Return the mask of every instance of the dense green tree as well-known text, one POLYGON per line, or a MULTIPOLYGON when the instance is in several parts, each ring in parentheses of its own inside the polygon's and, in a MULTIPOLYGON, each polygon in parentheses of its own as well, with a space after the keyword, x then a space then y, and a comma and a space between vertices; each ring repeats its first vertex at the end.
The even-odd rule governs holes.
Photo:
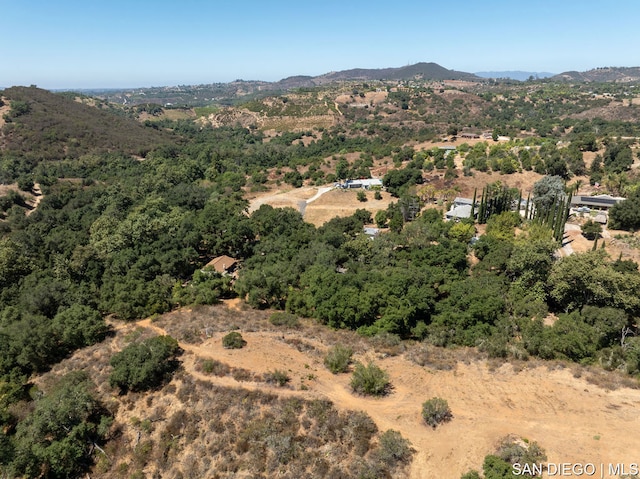
POLYGON ((387 221, 388 219, 386 210, 380 210, 376 213, 375 218, 376 225, 378 228, 382 228, 386 227, 387 221))
MULTIPOLYGON (((547 280, 548 275, 554 263, 554 255, 559 244, 551 238, 551 232, 547 227, 547 233, 543 236, 537 236, 531 233, 515 241, 514 246, 507 264, 507 275, 513 280, 527 290, 537 285, 545 285, 547 280)), ((538 228, 545 228, 543 225, 538 228)))
POLYGON ((449 229, 448 234, 449 238, 450 238, 465 244, 468 244, 475 234, 475 227, 469 223, 460 222, 455 224, 449 229))
POLYGON ((568 311, 579 309, 587 305, 618 308, 635 315, 640 309, 640 298, 637 294, 640 290, 640 277, 634 273, 623 273, 616 271, 607 260, 606 253, 600 250, 580 254, 576 254, 560 259, 552 267, 548 282, 550 289, 550 295, 561 309, 568 311))
POLYGON ((633 157, 631 149, 628 143, 623 141, 608 141, 603 157, 604 168, 606 172, 619 173, 629 170, 633 162, 633 157))
POLYGON ((591 358, 595 355, 597 344, 597 337, 593 327, 587 324, 580 316, 579 312, 575 311, 574 313, 561 315, 552 327, 544 330, 542 346, 539 354, 546 359, 560 358, 575 361, 579 361, 591 358))
POLYGON ((566 196, 565 192, 564 179, 560 176, 546 176, 534 183, 533 192, 533 200, 537 209, 543 212, 548 211, 556 201, 565 197, 566 196))
POLYGON ((85 373, 75 372, 63 377, 52 390, 36 401, 33 411, 17 425, 15 437, 15 454, 11 467, 18 474, 30 477, 63 478, 75 477, 90 467, 92 461, 91 452, 95 443, 99 443, 105 438, 111 419, 96 399, 92 390, 93 386, 85 373))
POLYGON ((403 169, 395 169, 388 172, 383 179, 383 184, 392 196, 399 197, 411 186, 422 183, 423 179, 421 170, 409 168, 403 169))
POLYGON ((192 304, 216 304, 223 298, 228 298, 233 296, 232 281, 230 277, 223 276, 213 270, 206 269, 204 270, 196 270, 191 281, 184 285, 180 282, 176 282, 172 291, 172 302, 180 306, 192 304))
POLYGON ((430 331, 429 338, 438 345, 456 344, 460 345, 475 346, 476 342, 490 335, 496 325, 504 316, 506 312, 505 294, 507 290, 507 283, 505 278, 494 274, 479 274, 451 284, 449 288, 449 295, 436 304, 436 315, 432 317, 432 322, 429 326, 430 331))
POLYGON ((70 351, 102 341, 106 336, 109 329, 98 312, 89 306, 74 303, 68 308, 63 310, 54 316, 52 323, 52 328, 55 334, 66 347, 70 351))
POLYGON ((18 243, 6 238, 0 239, 0 286, 5 287, 17 283, 20 278, 28 273, 32 267, 32 263, 26 254, 24 254, 24 249, 18 243))
POLYGON ((591 220, 587 220, 581 227, 582 235, 589 240, 594 240, 599 237, 602 232, 602 228, 600 224, 595 222, 591 220))
POLYGON ((615 229, 622 229, 632 231, 640 229, 640 190, 637 190, 624 201, 618 203, 611 208, 609 214, 610 228, 615 229))
POLYGON ((181 351, 176 340, 169 336, 157 336, 138 343, 132 343, 111 358, 110 363, 113 368, 109 380, 111 386, 120 388, 121 392, 134 391, 141 391, 155 388, 161 385, 179 365, 177 358, 181 351))

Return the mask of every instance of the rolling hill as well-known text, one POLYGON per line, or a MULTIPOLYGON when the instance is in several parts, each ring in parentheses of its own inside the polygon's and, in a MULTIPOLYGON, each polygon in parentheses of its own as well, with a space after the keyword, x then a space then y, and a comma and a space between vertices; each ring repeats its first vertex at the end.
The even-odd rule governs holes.
POLYGON ((584 72, 570 71, 564 72, 551 78, 554 80, 565 81, 590 82, 631 82, 640 81, 640 67, 603 67, 589 70, 584 72))
POLYGON ((10 109, 4 116, 4 125, 1 130, 2 140, 0 144, 3 151, 30 158, 43 159, 60 159, 68 157, 75 157, 90 153, 116 151, 129 154, 142 156, 153 147, 168 141, 168 133, 146 127, 134 119, 127 117, 119 110, 107 105, 87 99, 86 103, 77 101, 75 94, 56 94, 34 87, 11 87, 1 92, 5 102, 10 105, 10 109))

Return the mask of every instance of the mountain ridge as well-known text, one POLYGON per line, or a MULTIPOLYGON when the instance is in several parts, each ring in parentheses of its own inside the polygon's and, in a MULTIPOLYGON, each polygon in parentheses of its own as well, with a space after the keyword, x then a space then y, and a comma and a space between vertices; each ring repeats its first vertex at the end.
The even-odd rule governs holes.
POLYGON ((334 82, 347 81, 402 80, 419 79, 428 80, 460 80, 483 81, 483 79, 472 73, 450 70, 434 62, 420 62, 415 64, 398 67, 393 67, 373 69, 359 68, 330 72, 315 76, 298 75, 284 78, 272 84, 283 88, 288 85, 290 88, 319 86, 334 82))
POLYGON ((521 81, 525 81, 533 77, 533 79, 541 79, 556 76, 556 73, 544 72, 536 72, 515 70, 513 71, 487 71, 475 72, 476 75, 482 78, 501 79, 509 79, 521 81))
POLYGON ((640 81, 640 67, 599 67, 584 72, 572 71, 567 71, 552 77, 553 80, 564 81, 600 82, 629 82, 640 81))

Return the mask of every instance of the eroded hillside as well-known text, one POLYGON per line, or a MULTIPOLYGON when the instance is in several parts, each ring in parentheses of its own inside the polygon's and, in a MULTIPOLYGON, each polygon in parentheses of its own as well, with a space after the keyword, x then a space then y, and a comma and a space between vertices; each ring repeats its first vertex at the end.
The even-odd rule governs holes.
POLYGON ((407 455, 398 463, 385 454, 379 434, 392 428, 410 441, 415 453, 407 472, 410 478, 457 477, 471 469, 480 469, 484 456, 493 452, 500 439, 511 433, 537 442, 546 450, 549 462, 617 463, 631 460, 632 451, 640 450, 635 411, 640 403, 640 390, 627 388, 613 373, 607 377, 585 368, 559 363, 487 361, 472 350, 447 351, 422 344, 402 344, 368 340, 348 332, 334 332, 308 322, 294 329, 273 326, 267 320, 269 313, 238 309, 237 301, 226 305, 179 310, 154 320, 118 326, 115 337, 100 345, 79 352, 42 379, 43 384, 70 368, 87 369, 99 387, 102 399, 117 414, 105 452, 94 451, 97 462, 91 477, 140 474, 170 477, 226 477, 355 477, 365 472, 383 474, 380 468, 391 467, 392 477, 400 477, 407 455), (108 386, 108 356, 128 342, 164 332, 179 338, 183 348, 182 367, 171 382, 158 391, 120 396, 108 386), (382 399, 354 395, 349 385, 350 374, 333 375, 323 366, 323 358, 329 347, 337 343, 352 345, 356 361, 373 361, 389 373, 393 389, 382 399), (434 395, 448 400, 454 419, 434 429, 425 425, 420 416, 420 404, 434 395), (223 349, 221 339, 231 328, 238 328, 248 344, 240 350, 223 349), (275 370, 285 371, 291 380, 283 388, 264 382, 264 375, 275 370))

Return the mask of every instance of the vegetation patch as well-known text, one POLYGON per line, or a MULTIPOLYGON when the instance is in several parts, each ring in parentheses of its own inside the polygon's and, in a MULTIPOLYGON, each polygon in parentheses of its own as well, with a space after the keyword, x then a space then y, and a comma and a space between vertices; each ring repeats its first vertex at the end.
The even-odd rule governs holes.
POLYGON ((376 396, 382 396, 388 394, 391 389, 391 384, 387 373, 374 363, 370 363, 366 366, 359 362, 355 365, 350 384, 353 391, 358 394, 376 396))
POLYGON ((168 380, 171 375, 179 365, 177 357, 182 351, 176 340, 169 336, 157 336, 138 343, 133 343, 127 346, 120 352, 111 357, 110 365, 114 368, 109 378, 110 386, 120 388, 121 392, 134 391, 143 391, 156 388, 168 380))
POLYGON ((291 379, 289 375, 284 371, 277 369, 275 371, 264 373, 264 381, 270 384, 273 384, 277 386, 282 387, 289 383, 291 379))
POLYGON ((422 406, 422 417, 426 424, 434 428, 436 428, 441 423, 450 421, 453 416, 447 401, 441 398, 435 397, 424 402, 422 406))
POLYGON ((229 333, 222 338, 222 344, 225 349, 241 349, 247 344, 240 333, 235 331, 229 333))
POLYGON ((297 316, 288 312, 280 311, 271 314, 269 318, 270 323, 276 326, 283 326, 289 328, 297 328, 300 324, 297 316))
MULTIPOLYGON (((546 452, 539 446, 537 442, 531 442, 525 439, 511 435, 502 439, 494 454, 486 455, 483 465, 484 479, 497 479, 515 477, 535 478, 542 477, 545 468, 543 463, 547 460, 546 452)), ((483 479, 478 471, 470 471, 462 476, 461 479, 483 479)))
POLYGON ((349 347, 338 344, 331 348, 327 353, 324 359, 324 364, 333 374, 346 373, 352 360, 353 350, 349 347))

